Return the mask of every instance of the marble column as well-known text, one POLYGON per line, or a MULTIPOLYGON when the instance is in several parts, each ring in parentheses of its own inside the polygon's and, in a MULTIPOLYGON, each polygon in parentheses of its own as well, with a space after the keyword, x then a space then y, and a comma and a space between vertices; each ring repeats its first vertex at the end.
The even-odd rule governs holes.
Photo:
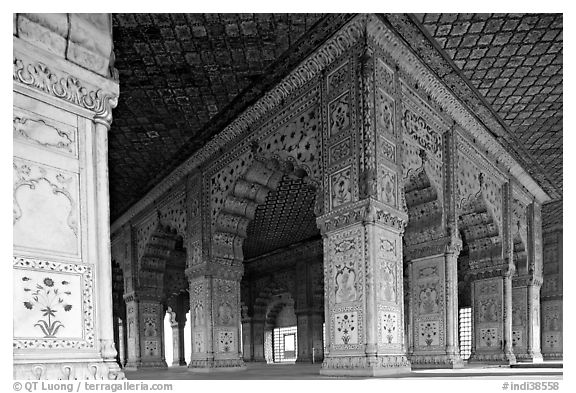
POLYGON ((196 372, 233 371, 246 369, 240 348, 240 325, 241 321, 240 302, 240 280, 243 272, 242 263, 240 261, 231 265, 227 263, 210 262, 190 267, 185 270, 190 283, 192 335, 192 353, 188 370, 196 372))
POLYGON ((324 356, 323 351, 323 333, 322 329, 323 319, 323 315, 320 311, 314 312, 310 311, 302 312, 296 312, 297 322, 298 346, 297 362, 308 363, 315 363, 322 362, 324 356))
POLYGON ((13 244, 14 320, 21 321, 14 329, 14 361, 13 374, 16 379, 114 379, 125 378, 117 363, 112 312, 112 302, 108 186, 107 135, 112 119, 112 110, 118 103, 119 85, 111 70, 112 37, 111 14, 14 14, 13 61, 14 110, 13 115, 14 194, 13 244), (43 304, 40 297, 29 297, 31 285, 51 294, 57 289, 61 295, 53 311, 54 319, 42 315, 43 304))
POLYGON ((249 362, 253 360, 254 356, 254 344, 252 336, 252 317, 242 317, 242 342, 243 348, 242 346, 243 359, 245 362, 249 362))
POLYGON ((395 374, 410 371, 410 365, 407 359, 404 335, 404 311, 403 302, 401 221, 379 219, 387 216, 376 202, 367 201, 361 210, 369 213, 357 222, 351 222, 340 228, 333 228, 329 222, 324 223, 324 254, 326 302, 325 308, 326 338, 327 351, 324 358, 321 375, 373 376, 395 374), (397 222, 397 226, 388 225, 382 221, 390 223, 397 222))
POLYGON ((563 356, 563 269, 562 229, 561 226, 553 228, 545 233, 543 249, 544 263, 545 264, 543 284, 541 294, 541 338, 542 354, 544 359, 554 361, 562 360, 563 356))
POLYGON ((459 244, 448 246, 449 239, 447 245, 443 247, 448 251, 438 255, 412 259, 410 263, 411 309, 412 345, 410 357, 412 368, 459 368, 464 366, 459 353, 458 338, 458 304, 457 281, 457 257, 461 247, 459 244))
POLYGON ((118 357, 120 366, 123 367, 126 363, 126 326, 124 320, 118 317, 118 357))
POLYGON ((184 341, 186 318, 184 311, 182 296, 178 296, 176 310, 168 308, 168 312, 170 317, 170 323, 172 330, 172 337, 173 355, 172 366, 186 366, 185 353, 185 346, 184 341))
POLYGON ((166 368, 167 366, 164 355, 164 334, 163 330, 164 314, 164 307, 161 301, 161 297, 153 293, 146 293, 142 291, 138 293, 129 293, 124 295, 126 303, 127 317, 127 331, 128 357, 125 368, 131 370, 148 367, 161 368, 166 368))
POLYGON ((252 320, 252 325, 251 325, 253 349, 253 356, 252 361, 259 362, 266 362, 265 353, 265 320, 258 318, 255 316, 252 320))

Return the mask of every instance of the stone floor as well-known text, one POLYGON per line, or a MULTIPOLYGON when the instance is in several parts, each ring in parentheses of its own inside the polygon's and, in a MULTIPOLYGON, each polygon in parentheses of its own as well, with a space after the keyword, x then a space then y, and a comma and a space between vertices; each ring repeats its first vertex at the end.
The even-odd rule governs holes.
MULTIPOLYGON (((247 363, 247 370, 230 372, 192 373, 185 367, 170 367, 166 369, 146 369, 125 372, 127 378, 133 380, 292 380, 315 379, 335 379, 333 378, 319 375, 321 364, 275 364, 247 363)), ((561 363, 549 363, 545 362, 537 367, 509 367, 470 365, 458 370, 417 370, 410 373, 395 376, 394 378, 413 379, 417 378, 450 379, 454 378, 495 379, 520 379, 524 380, 533 379, 562 379, 563 371, 561 363)), ((348 378, 352 379, 363 379, 361 378, 348 378)))

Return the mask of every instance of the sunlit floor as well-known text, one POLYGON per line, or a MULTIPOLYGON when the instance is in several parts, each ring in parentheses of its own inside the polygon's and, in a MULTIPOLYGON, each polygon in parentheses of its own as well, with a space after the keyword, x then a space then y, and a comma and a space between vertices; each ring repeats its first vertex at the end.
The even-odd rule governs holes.
MULTIPOLYGON (((179 367, 170 367, 166 369, 146 369, 125 372, 127 378, 133 380, 287 380, 310 379, 334 379, 334 378, 319 375, 321 364, 278 364, 246 363, 248 369, 241 371, 201 373, 190 372, 185 366, 179 367)), ((418 378, 432 378, 437 379, 458 378, 493 379, 552 379, 557 380, 562 378, 563 369, 561 363, 545 363, 536 366, 529 365, 512 368, 508 367, 469 365, 462 369, 454 370, 416 370, 409 373, 394 376, 394 378, 403 378, 407 379, 418 378)))

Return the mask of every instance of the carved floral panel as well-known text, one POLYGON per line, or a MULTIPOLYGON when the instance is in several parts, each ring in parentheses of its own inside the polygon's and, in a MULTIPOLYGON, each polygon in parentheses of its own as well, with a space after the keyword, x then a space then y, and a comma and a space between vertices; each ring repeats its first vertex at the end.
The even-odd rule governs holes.
POLYGON ((393 99, 381 89, 377 89, 376 96, 376 117, 378 129, 379 133, 381 131, 390 137, 394 137, 395 121, 395 104, 393 99))
POLYGON ((344 88, 346 87, 348 83, 350 78, 350 74, 349 67, 348 63, 345 63, 339 67, 328 75, 327 80, 327 91, 330 96, 332 96, 336 93, 340 92, 344 88))
POLYGON ((392 170, 380 164, 380 200, 389 205, 397 208, 397 194, 398 190, 397 181, 397 177, 396 173, 392 170))
POLYGON ((352 201, 352 194, 351 171, 350 167, 345 168, 345 169, 335 173, 330 176, 330 185, 331 205, 332 209, 344 204, 348 203, 352 201))
POLYGON ((329 134, 331 137, 342 133, 349 130, 351 126, 351 116, 352 106, 350 102, 350 94, 348 91, 329 104, 328 113, 329 117, 328 121, 329 127, 329 134))
POLYGON ((362 276, 360 271, 362 254, 360 239, 356 237, 350 237, 332 241, 332 250, 329 255, 332 274, 331 280, 333 280, 332 288, 334 295, 334 300, 336 304, 350 302, 354 302, 360 299, 362 295, 362 276))

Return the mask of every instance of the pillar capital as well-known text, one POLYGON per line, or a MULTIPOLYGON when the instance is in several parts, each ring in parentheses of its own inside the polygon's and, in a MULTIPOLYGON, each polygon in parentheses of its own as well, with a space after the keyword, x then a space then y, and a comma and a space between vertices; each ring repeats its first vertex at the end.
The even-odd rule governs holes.
POLYGON ((399 233, 403 233, 408 218, 406 213, 395 209, 383 203, 371 198, 367 198, 351 204, 344 208, 336 210, 317 218, 317 223, 320 228, 321 233, 324 235, 329 232, 357 223, 372 224, 379 224, 387 227, 391 230, 399 233))
POLYGON ((189 280, 192 280, 200 277, 211 276, 215 278, 220 278, 228 280, 240 281, 244 272, 243 262, 241 260, 222 258, 211 258, 213 259, 203 261, 189 267, 184 271, 189 280))

